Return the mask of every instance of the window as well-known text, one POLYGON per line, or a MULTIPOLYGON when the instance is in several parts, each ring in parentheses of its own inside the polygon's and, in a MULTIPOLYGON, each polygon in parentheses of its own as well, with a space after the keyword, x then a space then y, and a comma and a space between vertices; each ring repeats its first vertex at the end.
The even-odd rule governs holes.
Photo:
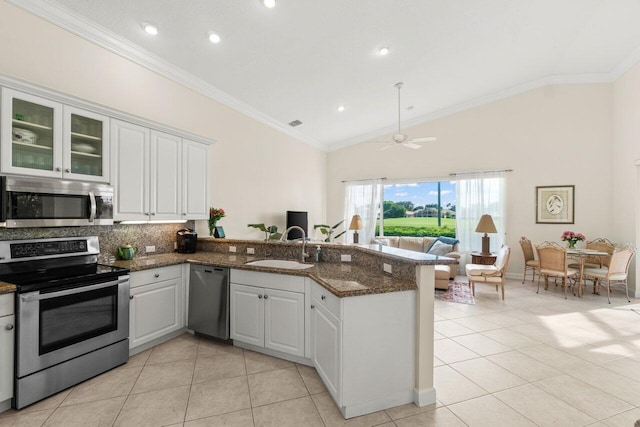
POLYGON ((456 237, 456 183, 451 181, 439 181, 437 182, 422 182, 389 184, 384 186, 382 218, 378 217, 376 235, 397 236, 443 236, 456 237))

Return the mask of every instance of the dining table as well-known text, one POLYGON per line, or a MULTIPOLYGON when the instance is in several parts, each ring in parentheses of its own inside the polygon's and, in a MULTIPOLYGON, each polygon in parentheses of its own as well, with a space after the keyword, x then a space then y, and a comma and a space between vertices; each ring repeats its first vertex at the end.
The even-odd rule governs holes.
POLYGON ((567 251, 567 255, 570 256, 579 261, 580 266, 579 270, 578 293, 579 297, 582 297, 583 290, 584 268, 587 259, 594 258, 599 260, 601 265, 603 257, 610 256, 610 253, 603 251, 591 249, 577 248, 569 249, 567 251))

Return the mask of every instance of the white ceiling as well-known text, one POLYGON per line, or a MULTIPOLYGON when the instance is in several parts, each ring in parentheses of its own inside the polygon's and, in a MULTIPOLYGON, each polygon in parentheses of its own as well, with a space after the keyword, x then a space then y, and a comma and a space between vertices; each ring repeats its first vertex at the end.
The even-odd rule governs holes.
POLYGON ((283 128, 306 141, 329 150, 392 132, 397 119, 395 82, 403 81, 403 123, 410 125, 495 98, 551 82, 582 82, 611 81, 640 57, 640 0, 279 0, 275 9, 268 9, 255 0, 9 0, 45 17, 135 58, 188 85, 276 127, 283 128), (142 31, 140 23, 152 20, 160 29, 155 38, 142 31), (208 41, 205 34, 213 29, 219 33, 223 41, 216 46, 208 41), (385 43, 392 49, 386 58, 377 54, 377 48, 385 43), (292 130, 286 123, 297 119, 304 123, 292 130), (345 104, 345 112, 336 112, 339 104, 345 104))

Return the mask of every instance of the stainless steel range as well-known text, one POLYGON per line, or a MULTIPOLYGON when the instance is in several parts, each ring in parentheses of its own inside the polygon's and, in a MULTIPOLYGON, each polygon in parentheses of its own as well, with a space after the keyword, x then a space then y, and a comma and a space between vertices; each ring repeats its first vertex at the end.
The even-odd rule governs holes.
POLYGON ((15 386, 13 407, 19 409, 85 380, 127 362, 129 351, 129 271, 122 268, 97 264, 99 245, 97 236, 34 240, 0 241, 0 280, 16 284, 16 349, 15 386))

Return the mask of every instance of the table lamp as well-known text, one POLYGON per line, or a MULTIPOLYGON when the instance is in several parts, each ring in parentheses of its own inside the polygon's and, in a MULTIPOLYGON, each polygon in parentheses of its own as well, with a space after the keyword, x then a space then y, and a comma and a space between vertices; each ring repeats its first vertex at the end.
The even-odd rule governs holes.
POLYGON ((490 255, 490 241, 489 237, 486 233, 497 233, 497 230, 491 216, 488 214, 484 214, 480 219, 475 231, 476 232, 484 233, 484 236, 482 238, 482 255, 490 255))
POLYGON ((360 230, 364 228, 364 226, 361 217, 358 215, 354 215, 349 226, 349 230, 354 230, 353 241, 354 244, 358 244, 359 242, 358 230, 360 230))

